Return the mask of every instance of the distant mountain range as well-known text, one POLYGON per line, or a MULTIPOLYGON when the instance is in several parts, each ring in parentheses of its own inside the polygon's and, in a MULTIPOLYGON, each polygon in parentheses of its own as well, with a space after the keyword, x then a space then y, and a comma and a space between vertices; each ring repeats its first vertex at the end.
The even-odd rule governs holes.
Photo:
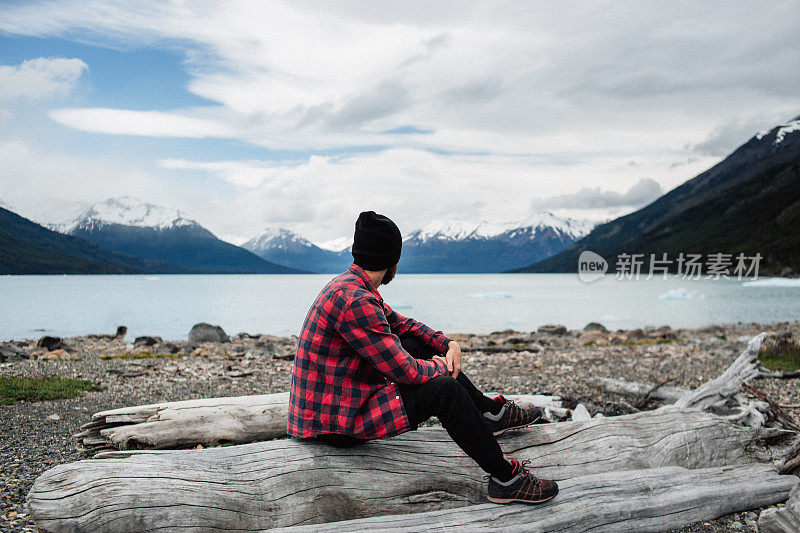
MULTIPOLYGON (((437 220, 405 236, 399 269, 407 273, 464 273, 497 272, 529 263, 561 251, 589 232, 593 226, 589 223, 557 217, 549 213, 544 213, 519 223, 495 224, 437 220)), ((241 246, 263 258, 276 263, 309 271, 333 273, 342 271, 353 261, 350 251, 352 236, 316 244, 284 228, 269 228, 241 246)))
MULTIPOLYGON (((620 254, 666 255, 673 260, 681 253, 707 255, 717 253, 763 255, 761 273, 800 272, 800 147, 800 116, 756 135, 720 163, 635 212, 593 228, 591 224, 544 213, 519 223, 495 224, 458 221, 434 221, 405 235, 400 265, 401 272, 459 273, 512 271, 521 272, 576 272, 579 253, 588 249, 605 257, 612 272, 620 254)), ((221 240, 196 222, 183 216, 179 211, 159 207, 125 196, 96 204, 69 223, 47 229, 0 206, 0 274, 155 273, 247 273, 342 272, 351 262, 352 236, 316 244, 288 230, 269 228, 240 247, 221 240)))
POLYGON ((542 213, 536 216, 517 223, 493 224, 484 222, 473 224, 464 222, 434 221, 420 229, 414 231, 404 239, 400 267, 403 272, 482 273, 499 272, 548 257, 566 248, 585 235, 593 228, 591 223, 558 217, 548 213, 542 213))
POLYGON ((269 262, 244 249, 219 239, 195 221, 187 219, 178 211, 152 205, 130 197, 110 199, 94 205, 71 222, 51 227, 62 233, 83 239, 110 251, 169 264, 191 272, 206 273, 293 273, 299 270, 269 262))
POLYGON ((675 260, 679 253, 709 254, 720 253, 762 255, 761 273, 779 274, 792 270, 800 273, 800 116, 791 121, 758 133, 721 162, 666 194, 640 210, 596 227, 591 233, 562 252, 516 271, 521 272, 573 272, 577 270, 579 254, 587 249, 603 256, 613 271, 620 254, 643 253, 647 259, 652 252, 660 259, 665 252, 668 259, 675 260))

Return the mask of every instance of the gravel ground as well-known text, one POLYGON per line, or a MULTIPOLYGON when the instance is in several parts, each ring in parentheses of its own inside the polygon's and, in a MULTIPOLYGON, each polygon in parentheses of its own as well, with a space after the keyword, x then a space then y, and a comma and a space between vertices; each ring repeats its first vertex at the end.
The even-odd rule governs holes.
MULTIPOLYGON (((66 352, 49 352, 36 346, 36 340, 7 343, 39 358, 0 363, 0 373, 19 375, 56 375, 94 380, 105 390, 87 393, 81 398, 0 406, 0 531, 37 531, 23 504, 36 476, 55 465, 82 459, 72 437, 94 412, 125 406, 206 397, 269 393, 287 390, 295 339, 243 334, 227 343, 204 343, 197 348, 156 340, 153 346, 133 346, 121 339, 95 335, 64 339, 66 352), (188 354, 182 358, 104 359, 99 357, 128 352, 152 352, 188 354), (44 357, 60 357, 65 359, 48 360, 44 357)), ((620 414, 620 400, 636 403, 632 399, 601 391, 586 384, 585 377, 598 376, 692 388, 720 374, 735 359, 751 336, 765 330, 777 333, 787 331, 800 339, 800 322, 763 325, 716 326, 697 330, 670 330, 666 328, 605 333, 584 332, 524 333, 507 331, 484 335, 452 335, 464 348, 474 350, 489 346, 495 353, 464 351, 464 369, 481 389, 508 393, 543 393, 561 395, 570 407, 582 401, 591 413, 620 414)), ((760 509, 687 526, 679 531, 705 532, 720 531, 752 531, 760 509)), ((800 406, 800 380, 765 379, 754 384, 782 405, 800 406)), ((800 407, 785 408, 789 415, 800 419, 800 407)))

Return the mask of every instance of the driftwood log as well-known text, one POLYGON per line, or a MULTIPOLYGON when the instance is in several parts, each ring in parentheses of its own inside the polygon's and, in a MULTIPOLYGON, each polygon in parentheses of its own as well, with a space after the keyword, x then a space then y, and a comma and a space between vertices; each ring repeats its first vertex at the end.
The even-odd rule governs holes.
MULTIPOLYGON (((483 472, 454 444, 442 428, 427 428, 345 450, 291 439, 199 450, 106 452, 93 459, 56 466, 37 479, 27 499, 35 522, 47 531, 151 531, 159 528, 174 531, 252 531, 275 527, 312 524, 363 517, 448 509, 486 502, 483 472)), ((530 467, 538 475, 564 482, 561 499, 571 498, 569 487, 590 493, 588 481, 574 481, 594 473, 614 481, 592 487, 597 498, 609 491, 598 507, 573 505, 574 511, 601 521, 607 505, 609 525, 617 523, 629 496, 644 505, 650 485, 666 498, 652 522, 657 524, 659 513, 673 514, 676 522, 688 523, 717 514, 783 501, 796 477, 778 477, 773 464, 782 462, 794 433, 783 429, 739 427, 711 413, 668 406, 654 411, 614 417, 540 425, 511 433, 500 442, 507 456, 531 461, 530 467), (706 469, 735 466, 720 482, 734 493, 707 490, 699 496, 682 500, 677 494, 708 481, 706 469), (658 468, 674 466, 690 469, 674 493, 665 488, 675 482, 675 472, 660 470, 644 473, 640 485, 630 485, 633 473, 620 481, 615 472, 658 468), (735 496, 738 491, 749 496, 749 486, 757 486, 760 497, 735 496), (754 463, 764 463, 767 467, 755 469, 754 463), (712 504, 713 494, 722 501, 712 504)), ((523 513, 516 527, 530 527, 523 513)), ((495 507, 497 514, 507 513, 509 508, 495 507)), ((637 517, 646 520, 649 512, 644 509, 637 517)), ((655 496, 650 504, 659 505, 655 496)))
POLYGON ((289 394, 284 393, 248 396, 215 398, 181 401, 122 408, 100 412, 93 415, 91 421, 83 426, 76 436, 78 448, 90 456, 101 451, 139 449, 174 449, 194 447, 198 445, 209 446, 244 443, 277 438, 286 436, 289 394))
POLYGON ((751 339, 743 352, 726 370, 722 375, 705 383, 699 387, 690 391, 675 402, 677 407, 693 407, 701 409, 706 409, 723 404, 740 392, 742 383, 752 380, 762 372, 762 367, 758 357, 762 342, 767 335, 765 331, 751 339))
POLYGON ((790 494, 785 506, 781 508, 772 508, 764 510, 759 517, 758 526, 760 533, 797 533, 800 529, 800 485, 795 485, 790 494))
MULTIPOLYGON (((289 394, 285 393, 191 400, 122 408, 100 412, 93 415, 91 421, 83 426, 76 436, 78 449, 90 456, 103 451, 147 449, 176 449, 248 443, 286 437, 289 394)), ((560 398, 556 396, 534 395, 510 395, 509 397, 524 407, 536 406, 543 409, 548 420, 567 417, 567 410, 561 406, 560 398)))
MULTIPOLYGON (((543 506, 499 506, 490 504, 475 505, 456 509, 401 515, 393 515, 336 522, 323 525, 290 527, 276 530, 290 532, 366 532, 393 531, 408 532, 454 530, 475 530, 541 532, 559 531, 580 532, 631 532, 662 531, 678 528, 693 521, 708 520, 730 513, 770 505, 785 498, 794 484, 793 494, 797 492, 797 478, 777 475, 771 468, 762 465, 689 470, 678 467, 668 467, 582 476, 561 482, 561 495, 543 506), (719 498, 721 492, 727 497, 719 498)), ((792 515, 794 528, 761 530, 776 533, 797 532, 797 515, 792 515)))
MULTIPOLYGON (((636 396, 642 398, 650 398, 685 408, 690 407, 706 410, 725 416, 731 420, 754 427, 765 426, 771 417, 780 419, 780 414, 767 401, 750 399, 741 392, 744 384, 763 375, 764 370, 758 358, 758 354, 767 333, 763 332, 750 340, 747 347, 727 369, 721 376, 707 382, 695 389, 688 391, 675 387, 642 384, 603 377, 591 377, 586 379, 588 383, 613 393, 636 396)), ((798 428, 786 426, 792 429, 798 428)))

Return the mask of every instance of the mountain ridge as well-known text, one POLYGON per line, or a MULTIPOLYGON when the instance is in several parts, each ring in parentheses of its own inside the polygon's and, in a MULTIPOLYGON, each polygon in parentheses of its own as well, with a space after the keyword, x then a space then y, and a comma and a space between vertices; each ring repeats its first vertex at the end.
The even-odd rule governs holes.
POLYGON ((576 272, 581 251, 590 250, 604 257, 613 271, 618 256, 624 253, 667 254, 690 253, 763 253, 767 261, 767 270, 778 274, 785 266, 797 271, 800 267, 800 258, 779 242, 794 243, 796 239, 786 224, 800 220, 800 184, 794 170, 800 160, 800 117, 759 132, 717 164, 685 182, 639 210, 598 226, 588 235, 560 253, 512 272, 576 272), (758 210, 767 212, 758 217, 752 217, 758 210), (769 244, 762 250, 758 250, 759 243, 769 244), (741 197, 745 190, 750 197, 741 197))
POLYGON ((219 239, 211 232, 195 221, 185 218, 181 212, 147 203, 131 197, 109 198, 93 205, 69 223, 54 225, 67 234, 84 239, 110 251, 156 261, 166 262, 196 273, 297 273, 301 270, 275 264, 259 257, 247 250, 219 239))
POLYGON ((0 274, 22 275, 27 274, 129 274, 152 273, 187 273, 186 269, 169 264, 111 252, 82 239, 54 231, 21 216, 7 209, 0 208, 0 274))
MULTIPOLYGON (((587 233, 592 227, 591 222, 559 217, 547 212, 543 212, 517 223, 503 223, 473 222, 461 220, 435 220, 405 235, 399 267, 403 272, 422 273, 457 272, 498 272, 508 267, 524 264, 532 258, 542 257, 560 250, 587 233)), ((268 227, 258 235, 246 242, 243 247, 272 262, 317 272, 336 273, 346 269, 352 261, 350 247, 353 237, 332 239, 321 243, 315 243, 285 228, 268 227)))

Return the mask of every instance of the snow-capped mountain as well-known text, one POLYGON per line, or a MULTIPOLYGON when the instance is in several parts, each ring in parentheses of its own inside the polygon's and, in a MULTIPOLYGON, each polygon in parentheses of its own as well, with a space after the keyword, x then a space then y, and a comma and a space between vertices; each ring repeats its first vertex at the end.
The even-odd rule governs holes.
MULTIPOLYGON (((789 121, 759 132, 714 166, 692 178, 637 211, 599 225, 576 245, 544 261, 519 269, 526 272, 574 272, 578 267, 580 254, 586 250, 602 255, 613 270, 623 254, 666 255, 671 261, 670 270, 676 270, 680 263, 673 259, 688 250, 705 254, 730 254, 764 258, 759 264, 760 273, 779 274, 788 268, 790 273, 800 269, 800 190, 800 115, 789 121)), ((701 263, 701 268, 706 269, 709 263, 701 263)))
POLYGON ((96 230, 108 225, 119 225, 131 227, 143 227, 157 229, 165 229, 177 227, 200 226, 196 222, 185 218, 179 210, 167 208, 143 202, 129 196, 114 198, 95 204, 72 221, 64 224, 50 224, 51 229, 65 233, 71 233, 77 230, 96 230))
MULTIPOLYGON (((476 223, 456 220, 435 220, 405 236, 399 268, 403 272, 429 273, 446 272, 497 272, 521 266, 557 253, 591 231, 592 223, 558 217, 549 213, 542 213, 520 222, 496 224, 485 222, 476 223)), ((345 270, 352 261, 350 250, 353 238, 349 236, 314 244, 288 230, 280 228, 269 228, 241 246, 274 263, 314 272, 336 273, 345 270)))
POLYGON ((258 235, 240 246, 245 249, 250 251, 262 258, 277 264, 312 272, 340 272, 346 270, 352 261, 352 257, 347 249, 335 251, 321 247, 285 228, 267 227, 258 235))
POLYGON ((593 224, 589 222, 559 217, 547 212, 542 212, 522 221, 511 223, 492 223, 486 222, 474 223, 463 221, 433 221, 405 237, 400 267, 404 272, 451 272, 455 273, 478 272, 497 272, 510 269, 546 258, 565 249, 591 231, 593 224))
POLYGON ((92 206, 74 220, 65 224, 51 225, 51 229, 87 240, 105 249, 137 257, 161 261, 197 272, 229 273, 289 273, 295 270, 271 263, 248 251, 219 239, 195 221, 185 218, 180 211, 146 203, 131 197, 111 198, 92 206))
POLYGON ((524 234, 530 236, 538 230, 543 231, 550 230, 565 237, 577 240, 590 232, 593 226, 591 222, 559 217, 548 212, 542 212, 528 219, 518 222, 502 223, 490 223, 485 221, 476 223, 460 220, 435 220, 405 237, 404 241, 416 240, 423 243, 433 240, 455 241, 485 239, 490 239, 506 235, 509 239, 524 234))

